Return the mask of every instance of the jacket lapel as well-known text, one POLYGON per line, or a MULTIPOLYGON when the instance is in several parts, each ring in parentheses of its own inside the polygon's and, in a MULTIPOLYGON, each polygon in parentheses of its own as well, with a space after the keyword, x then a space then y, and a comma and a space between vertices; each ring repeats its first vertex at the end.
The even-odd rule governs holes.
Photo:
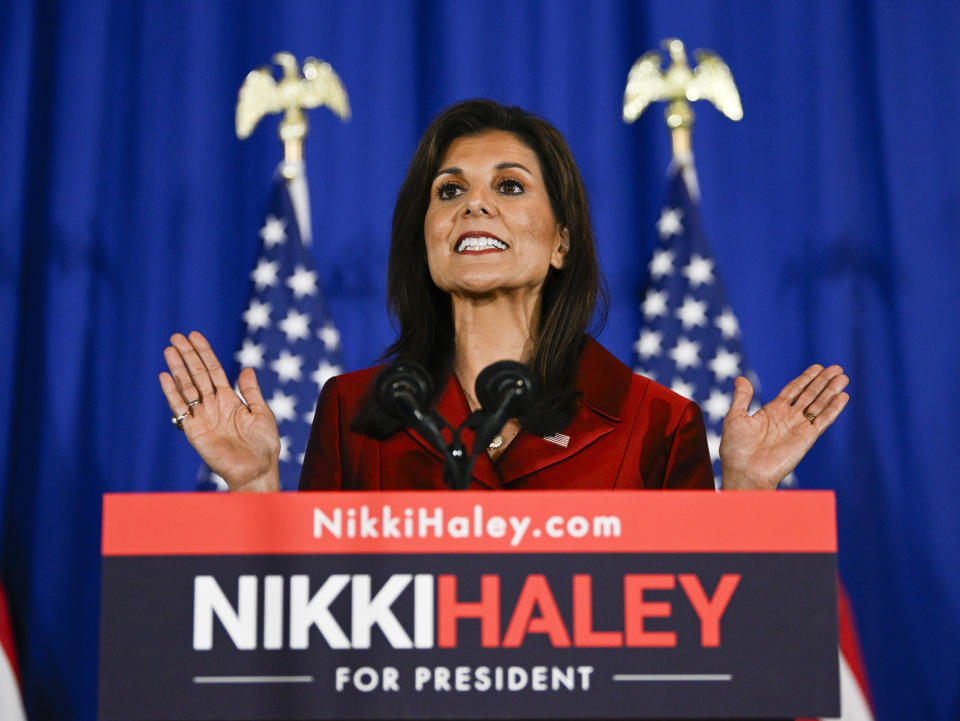
POLYGON ((632 378, 632 371, 594 341, 590 340, 584 348, 578 369, 577 387, 581 394, 581 402, 573 418, 563 432, 570 440, 566 447, 522 430, 500 458, 498 465, 504 485, 549 466, 559 463, 575 455, 617 427, 623 403, 627 396, 632 378))

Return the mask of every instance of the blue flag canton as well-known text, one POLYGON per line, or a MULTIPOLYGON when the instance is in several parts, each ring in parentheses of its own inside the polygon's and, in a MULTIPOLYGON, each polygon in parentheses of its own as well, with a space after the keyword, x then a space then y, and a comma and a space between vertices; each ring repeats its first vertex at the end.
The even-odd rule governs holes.
POLYGON ((634 346, 635 371, 652 379, 697 403, 703 411, 714 474, 718 487, 720 476, 719 449, 723 419, 732 401, 735 377, 745 375, 758 388, 756 378, 745 362, 739 323, 727 301, 723 286, 716 274, 715 261, 702 231, 698 208, 689 191, 682 168, 673 173, 657 228, 660 241, 650 262, 646 289, 640 308, 642 316, 641 329, 634 346))
MULTIPOLYGON (((296 490, 319 390, 328 379, 342 372, 340 335, 327 310, 318 282, 318 273, 312 256, 303 244, 293 203, 285 181, 279 177, 274 186, 270 207, 260 232, 261 252, 251 276, 252 288, 249 305, 243 314, 244 332, 241 347, 234 356, 239 368, 254 367, 264 397, 277 420, 281 442, 280 475, 282 490, 296 490)), ((223 480, 208 471, 206 480, 201 476, 201 486, 225 488, 223 480)))

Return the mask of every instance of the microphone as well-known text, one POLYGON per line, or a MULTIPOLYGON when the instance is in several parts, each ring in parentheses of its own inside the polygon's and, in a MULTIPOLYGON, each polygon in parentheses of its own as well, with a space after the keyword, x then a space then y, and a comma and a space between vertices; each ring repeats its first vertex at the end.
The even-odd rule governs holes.
POLYGON ((409 361, 397 361, 381 371, 376 380, 374 390, 376 399, 385 411, 417 430, 424 438, 440 452, 446 454, 447 444, 433 416, 426 410, 433 396, 433 385, 429 375, 420 365, 409 361))
POLYGON ((526 365, 513 361, 500 361, 483 369, 476 379, 475 388, 477 398, 486 416, 476 431, 474 449, 485 449, 509 418, 519 416, 533 405, 537 391, 535 375, 526 365))

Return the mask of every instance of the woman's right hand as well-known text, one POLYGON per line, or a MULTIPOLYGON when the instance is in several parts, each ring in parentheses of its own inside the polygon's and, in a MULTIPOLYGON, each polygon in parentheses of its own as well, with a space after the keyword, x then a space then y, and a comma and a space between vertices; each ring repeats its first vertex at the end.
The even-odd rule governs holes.
POLYGON ((246 404, 232 388, 222 367, 207 341, 199 332, 193 331, 187 337, 178 333, 171 336, 171 345, 164 350, 164 357, 170 372, 162 372, 159 376, 161 387, 175 418, 187 413, 180 424, 190 443, 209 467, 226 481, 231 491, 274 491, 279 489, 279 474, 278 461, 281 448, 277 425, 274 415, 264 400, 252 368, 245 368, 239 375, 238 386, 246 404))

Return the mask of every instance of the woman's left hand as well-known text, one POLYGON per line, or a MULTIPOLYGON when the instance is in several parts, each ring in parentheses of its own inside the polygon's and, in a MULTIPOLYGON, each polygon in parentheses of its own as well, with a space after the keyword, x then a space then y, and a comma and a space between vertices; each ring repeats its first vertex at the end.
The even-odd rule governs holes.
POLYGON ((745 377, 737 377, 731 406, 724 420, 720 451, 724 489, 773 489, 792 471, 821 434, 834 422, 849 400, 849 395, 843 391, 850 380, 836 364, 826 368, 816 364, 785 386, 777 397, 752 415, 747 414, 753 395, 753 387, 745 377))

